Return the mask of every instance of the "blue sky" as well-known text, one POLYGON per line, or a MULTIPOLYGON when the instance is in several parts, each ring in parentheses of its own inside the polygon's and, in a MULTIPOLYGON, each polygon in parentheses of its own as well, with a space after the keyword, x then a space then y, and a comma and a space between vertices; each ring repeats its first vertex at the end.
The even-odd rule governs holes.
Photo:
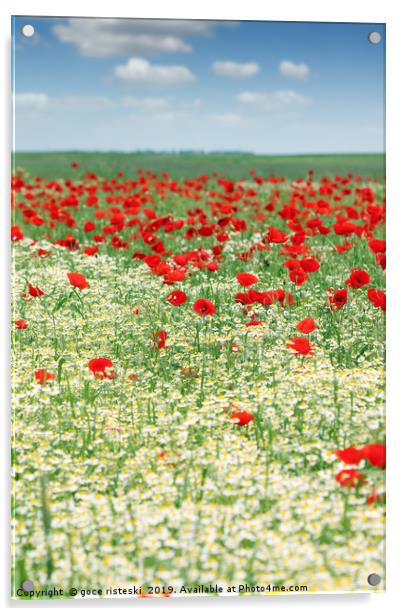
POLYGON ((232 22, 16 17, 14 21, 14 82, 15 150, 28 150, 239 150, 272 154, 351 152, 381 152, 384 148, 384 85, 385 27, 378 24, 342 24, 274 22, 232 22), (26 39, 21 33, 22 26, 28 23, 35 27, 35 36, 26 39), (378 31, 383 39, 377 46, 368 43, 368 33, 378 31))

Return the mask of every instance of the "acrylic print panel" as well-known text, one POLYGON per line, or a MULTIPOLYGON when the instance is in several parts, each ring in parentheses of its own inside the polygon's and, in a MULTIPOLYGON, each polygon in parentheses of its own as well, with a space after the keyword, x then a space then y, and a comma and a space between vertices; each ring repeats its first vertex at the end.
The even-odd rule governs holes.
POLYGON ((13 595, 14 599, 163 596, 346 592, 384 591, 385 434, 384 429, 385 217, 384 148, 384 28, 382 24, 230 22, 33 17, 13 18, 14 141, 12 194, 13 294, 12 330, 13 364, 13 595))

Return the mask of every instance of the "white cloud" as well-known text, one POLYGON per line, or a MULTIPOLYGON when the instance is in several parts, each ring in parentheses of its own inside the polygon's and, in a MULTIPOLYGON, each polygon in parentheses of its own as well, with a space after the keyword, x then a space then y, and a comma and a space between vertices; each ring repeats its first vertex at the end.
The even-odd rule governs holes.
POLYGON ((177 110, 177 111, 174 110, 170 111, 166 111, 158 113, 153 116, 153 121, 164 123, 171 124, 175 122, 180 119, 184 119, 190 115, 189 112, 177 110))
POLYGON ((179 103, 180 108, 188 110, 195 110, 200 109, 203 105, 203 101, 199 98, 191 100, 184 100, 179 103))
POLYGON ((306 105, 312 102, 310 98, 299 94, 291 90, 277 90, 279 91, 265 92, 252 92, 246 91, 237 95, 237 99, 241 104, 249 106, 256 110, 266 111, 306 105))
POLYGON ((17 111, 24 115, 34 112, 38 118, 44 110, 47 114, 68 113, 91 113, 116 110, 123 115, 133 109, 137 114, 145 114, 156 118, 158 114, 191 113, 201 108, 203 104, 202 99, 189 99, 179 100, 175 98, 153 97, 137 97, 129 96, 113 99, 106 96, 90 95, 73 95, 51 96, 45 93, 26 92, 28 93, 19 93, 14 96, 14 100, 17 111))
POLYGON ((184 112, 197 110, 201 108, 203 104, 202 99, 178 100, 169 98, 155 97, 135 98, 137 97, 127 96, 122 99, 122 106, 144 112, 159 112, 168 110, 178 112, 184 112))
POLYGON ((221 125, 231 126, 235 126, 243 124, 246 122, 245 118, 240 115, 241 114, 227 112, 229 113, 214 114, 210 114, 206 116, 207 119, 217 123, 221 125))
POLYGON ((77 111, 81 112, 88 111, 92 112, 105 110, 113 108, 116 104, 115 101, 106 96, 82 95, 65 95, 58 97, 52 97, 51 99, 52 109, 60 111, 77 111))
POLYGON ((195 77, 187 67, 176 65, 154 65, 142 58, 134 57, 128 60, 126 64, 116 66, 114 72, 118 78, 131 83, 140 83, 150 85, 176 85, 195 81, 195 77))
POLYGON ((22 93, 14 94, 14 101, 15 107, 21 109, 31 111, 36 111, 45 109, 49 103, 49 96, 45 93, 26 92, 22 93))
POLYGON ((163 52, 169 53, 190 52, 193 48, 182 38, 188 36, 209 36, 220 22, 204 21, 199 20, 189 21, 185 20, 141 19, 102 19, 70 18, 65 23, 57 24, 53 27, 53 32, 61 42, 76 45, 81 55, 93 57, 107 57, 123 55, 144 54, 163 52))
POLYGON ((245 78, 250 77, 255 75, 259 72, 260 68, 258 64, 254 62, 248 63, 241 63, 230 61, 217 61, 212 64, 212 69, 215 74, 221 76, 225 76, 235 78, 245 78))
POLYGON ((106 110, 113 108, 118 102, 111 99, 105 96, 66 95, 53 97, 45 93, 25 92, 17 93, 14 97, 15 105, 16 109, 26 112, 38 112, 43 111, 50 112, 65 112, 76 111, 83 112, 88 111, 92 112, 106 110))
POLYGON ((148 97, 141 99, 129 96, 124 98, 122 102, 125 107, 136 109, 143 111, 158 111, 166 108, 169 106, 169 102, 163 98, 152 97, 148 97))
POLYGON ((310 69, 307 65, 303 63, 297 64, 290 61, 284 60, 279 64, 279 68, 280 72, 283 76, 293 78, 299 80, 305 80, 309 78, 310 74, 310 69))

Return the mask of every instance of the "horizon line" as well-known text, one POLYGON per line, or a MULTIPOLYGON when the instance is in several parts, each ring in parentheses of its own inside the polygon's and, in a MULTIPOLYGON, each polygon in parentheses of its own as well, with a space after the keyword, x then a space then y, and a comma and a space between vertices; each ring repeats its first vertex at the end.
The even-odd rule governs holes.
POLYGON ((88 149, 84 150, 78 149, 51 149, 47 150, 11 150, 12 155, 50 154, 100 154, 117 153, 126 155, 139 154, 179 155, 242 155, 272 157, 297 157, 320 156, 386 156, 386 151, 377 151, 361 152, 357 151, 313 152, 283 153, 265 153, 242 150, 189 150, 185 149, 177 150, 164 150, 148 149, 130 150, 108 149, 88 149))

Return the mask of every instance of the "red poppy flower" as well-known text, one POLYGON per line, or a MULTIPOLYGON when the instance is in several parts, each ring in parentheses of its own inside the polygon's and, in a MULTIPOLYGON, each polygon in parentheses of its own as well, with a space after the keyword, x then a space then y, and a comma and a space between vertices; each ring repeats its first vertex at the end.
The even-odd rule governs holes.
POLYGON ((284 243, 287 239, 287 237, 285 233, 278 229, 274 227, 270 227, 268 232, 264 238, 265 241, 269 243, 284 243))
POLYGON ((314 352, 315 345, 310 343, 308 339, 300 337, 296 337, 287 342, 285 346, 295 355, 299 354, 306 356, 313 356, 314 352))
POLYGON ((198 230, 192 227, 189 227, 186 231, 185 236, 187 240, 190 240, 194 238, 194 237, 198 235, 198 230))
POLYGON ((254 302, 253 301, 250 296, 250 291, 246 293, 240 293, 236 294, 235 298, 235 302, 244 305, 252 304, 254 302))
POLYGON ((99 252, 99 247, 97 246, 89 246, 85 248, 83 252, 87 255, 89 256, 93 256, 99 252))
POLYGON ((85 233, 95 230, 96 227, 93 221, 86 221, 84 224, 83 229, 85 233))
POLYGON ((282 290, 280 289, 275 292, 277 294, 277 298, 280 303, 282 307, 287 306, 291 306, 295 304, 295 300, 292 294, 290 293, 286 293, 282 290))
POLYGON ((385 500, 385 493, 378 493, 375 487, 373 487, 370 495, 367 499, 366 503, 369 504, 373 504, 379 502, 384 502, 385 500))
POLYGON ((264 321, 256 320, 252 320, 244 324, 248 327, 257 326, 261 326, 265 324, 265 322, 264 321))
POLYGON ((386 249, 386 242, 385 240, 377 239, 370 239, 368 243, 370 250, 376 254, 383 253, 385 253, 386 249))
POLYGON ((56 375, 47 371, 43 369, 40 369, 35 371, 35 379, 41 384, 45 384, 50 381, 54 379, 55 379, 56 375))
POLYGON ((15 225, 11 226, 11 240, 14 241, 18 241, 23 239, 24 238, 24 234, 23 233, 18 225, 15 225))
POLYGON ((155 212, 152 209, 148 208, 144 208, 144 213, 147 217, 149 220, 153 220, 157 218, 157 216, 155 212))
POLYGON ((185 277, 185 272, 181 270, 173 270, 168 272, 167 272, 164 277, 165 283, 169 284, 173 284, 175 282, 181 282, 185 277))
POLYGON ((364 474, 360 472, 355 469, 342 469, 335 477, 336 481, 343 487, 347 487, 354 488, 359 484, 364 482, 364 474))
POLYGON ((24 320, 16 320, 15 323, 17 329, 27 329, 28 327, 28 325, 26 321, 24 320))
POLYGON ((152 336, 153 338, 154 345, 159 349, 166 348, 167 333, 164 331, 159 331, 157 332, 153 332, 152 336))
POLYGON ((284 306, 291 306, 296 304, 296 301, 293 296, 291 292, 287 293, 285 298, 281 305, 284 306))
POLYGON ((231 413, 230 417, 230 421, 235 424, 241 426, 245 425, 249 423, 254 419, 254 415, 246 411, 236 411, 231 413))
POLYGON ((86 279, 82 274, 78 273, 69 272, 67 275, 71 285, 78 288, 82 290, 88 287, 88 283, 86 279))
MULTIPOLYGON (((259 292, 254 289, 249 289, 249 290, 246 295, 247 295, 250 301, 250 303, 254 303, 257 302, 263 305, 266 305, 265 302, 267 296, 269 292, 259 292)), ((268 301, 268 305, 272 305, 272 301, 271 304, 268 301)))
POLYGON ((386 467, 386 446, 383 444, 370 444, 365 446, 361 450, 365 458, 369 461, 371 465, 382 468, 386 467))
POLYGON ((339 254, 343 254, 343 253, 348 251, 351 249, 352 245, 350 242, 344 242, 346 243, 342 244, 335 245, 334 250, 339 254))
POLYGON ((39 287, 35 287, 29 283, 28 285, 28 289, 29 295, 36 298, 44 295, 44 293, 39 287))
POLYGON ((251 286, 259 282, 259 278, 253 274, 240 272, 236 276, 236 278, 240 285, 246 287, 251 286))
POLYGON ((301 259, 300 264, 302 268, 305 272, 314 272, 320 269, 320 264, 315 259, 311 257, 312 258, 301 259))
POLYGON ((377 254, 376 257, 376 263, 380 265, 383 270, 387 269, 386 268, 386 258, 385 254, 377 254))
POLYGON ((187 296, 185 292, 180 290, 173 290, 167 297, 167 301, 174 306, 179 306, 183 304, 187 301, 187 296))
POLYGON ((152 269, 156 267, 160 264, 162 260, 160 256, 155 254, 151 254, 153 255, 148 255, 144 257, 143 261, 152 269))
POLYGON ((202 316, 206 316, 211 315, 216 313, 216 309, 214 305, 211 301, 207 299, 201 298, 196 301, 193 306, 194 311, 198 314, 202 316))
POLYGON ((370 288, 367 293, 369 301, 372 302, 375 308, 381 308, 384 312, 386 309, 386 294, 382 291, 378 289, 370 288))
POLYGON ((335 450, 335 454, 340 460, 346 464, 358 464, 365 457, 363 452, 361 448, 359 449, 352 446, 342 450, 335 450))
POLYGON ((355 289, 361 288, 363 286, 369 284, 371 279, 369 275, 365 270, 357 269, 352 269, 350 276, 344 283, 348 285, 355 289))
POLYGON ((307 272, 306 272, 301 268, 297 269, 292 269, 290 272, 289 276, 290 280, 296 284, 297 286, 301 286, 305 282, 307 281, 309 277, 307 272))
POLYGON ((299 260, 297 259, 290 259, 283 263, 285 268, 286 268, 290 271, 297 270, 301 269, 301 265, 299 260))
POLYGON ((177 265, 181 267, 185 267, 186 266, 189 259, 189 256, 187 255, 175 255, 174 257, 173 255, 173 260, 177 265))
POLYGON ((201 235, 203 237, 209 237, 213 234, 214 230, 214 226, 202 226, 198 231, 200 236, 201 235))
POLYGON ((346 289, 340 289, 333 292, 329 289, 329 298, 330 308, 333 310, 337 310, 344 306, 347 302, 348 293, 346 289))
POLYGON ((113 369, 113 364, 111 360, 107 358, 94 358, 88 362, 88 367, 95 377, 100 380, 105 379, 114 379, 116 375, 113 369))
POLYGON ((315 320, 312 318, 307 317, 301 321, 296 325, 296 329, 298 329, 301 333, 306 334, 308 334, 314 331, 317 327, 315 320))
POLYGON ((156 267, 152 268, 152 274, 159 276, 163 276, 169 273, 170 273, 170 267, 168 263, 162 261, 162 262, 157 265, 156 267))
POLYGON ((38 256, 43 257, 47 257, 51 255, 51 252, 47 250, 40 248, 38 248, 37 253, 38 256))

